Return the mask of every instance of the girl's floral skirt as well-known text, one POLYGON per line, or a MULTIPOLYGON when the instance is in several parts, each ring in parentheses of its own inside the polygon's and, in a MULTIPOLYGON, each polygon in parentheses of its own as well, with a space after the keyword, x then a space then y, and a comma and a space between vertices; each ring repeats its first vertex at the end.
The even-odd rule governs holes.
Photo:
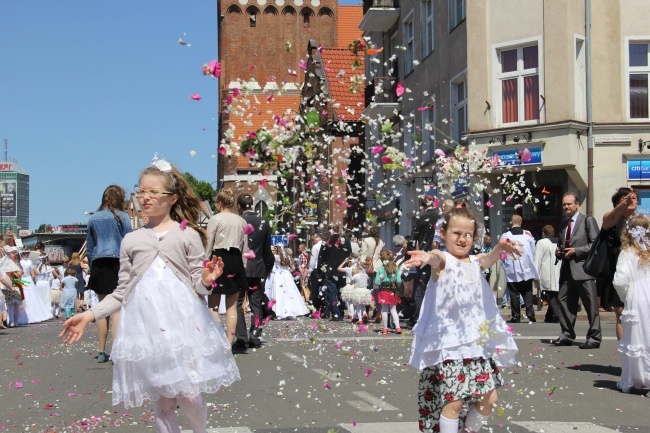
POLYGON ((459 400, 469 400, 502 386, 503 378, 495 362, 491 359, 476 358, 461 360, 447 360, 439 364, 426 368, 421 372, 418 390, 419 422, 419 428, 424 433, 439 432, 439 421, 443 406, 448 403, 459 400))

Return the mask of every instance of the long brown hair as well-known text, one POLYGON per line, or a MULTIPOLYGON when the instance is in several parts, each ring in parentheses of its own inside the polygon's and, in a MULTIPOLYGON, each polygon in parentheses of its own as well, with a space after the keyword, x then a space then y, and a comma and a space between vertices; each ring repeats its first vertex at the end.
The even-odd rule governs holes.
POLYGON ((392 252, 387 248, 383 248, 380 252, 379 257, 383 264, 384 269, 388 277, 389 276, 393 276, 397 270, 397 266, 394 260, 394 256, 392 252))
POLYGON ((170 210, 170 218, 180 223, 184 220, 188 222, 187 226, 192 228, 198 232, 204 245, 207 243, 207 234, 205 230, 199 226, 197 222, 201 212, 200 202, 199 198, 187 181, 184 176, 174 165, 171 164, 171 172, 164 172, 154 166, 146 167, 140 175, 140 179, 146 175, 154 175, 160 177, 167 191, 175 193, 178 197, 177 201, 173 204, 170 210))
POLYGON ((101 204, 98 210, 108 209, 113 215, 117 222, 121 220, 115 211, 117 210, 121 211, 124 209, 125 197, 125 191, 119 186, 115 185, 111 185, 106 188, 103 194, 101 204))

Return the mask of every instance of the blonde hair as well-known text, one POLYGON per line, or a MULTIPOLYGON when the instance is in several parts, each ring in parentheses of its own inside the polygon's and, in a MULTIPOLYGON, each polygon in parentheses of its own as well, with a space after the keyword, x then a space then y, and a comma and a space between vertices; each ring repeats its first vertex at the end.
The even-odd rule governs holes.
POLYGON ((234 206, 235 202, 234 194, 231 188, 222 188, 216 196, 215 201, 221 205, 226 208, 230 208, 234 206))
POLYGON ((69 262, 72 265, 79 265, 81 261, 80 256, 78 252, 74 252, 69 262))
POLYGON ((188 223, 187 225, 198 232, 204 245, 207 243, 207 234, 205 230, 199 226, 197 222, 201 212, 200 202, 199 198, 182 173, 171 163, 171 172, 165 172, 154 166, 146 167, 140 175, 140 179, 146 175, 152 175, 159 176, 162 180, 166 190, 177 195, 177 199, 170 209, 170 216, 174 221, 181 222, 185 219, 188 223))
POLYGON ((646 267, 650 262, 650 249, 646 243, 640 244, 633 236, 630 232, 630 228, 636 229, 640 228, 645 229, 647 237, 650 227, 650 219, 644 215, 634 215, 628 222, 621 235, 622 248, 634 251, 639 259, 638 263, 640 267, 646 267))

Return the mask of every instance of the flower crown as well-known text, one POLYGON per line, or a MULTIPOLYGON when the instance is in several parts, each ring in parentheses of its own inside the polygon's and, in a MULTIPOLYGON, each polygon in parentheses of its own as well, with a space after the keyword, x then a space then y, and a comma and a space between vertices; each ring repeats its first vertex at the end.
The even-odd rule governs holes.
POLYGON ((152 161, 152 165, 162 172, 169 174, 173 183, 175 189, 176 187, 176 180, 172 172, 172 166, 169 162, 164 159, 158 159, 158 153, 156 152, 153 156, 152 161))
POLYGON ((648 232, 647 229, 639 225, 635 227, 627 227, 628 232, 632 237, 640 248, 644 251, 648 251, 648 246, 650 246, 650 240, 647 235, 648 232))

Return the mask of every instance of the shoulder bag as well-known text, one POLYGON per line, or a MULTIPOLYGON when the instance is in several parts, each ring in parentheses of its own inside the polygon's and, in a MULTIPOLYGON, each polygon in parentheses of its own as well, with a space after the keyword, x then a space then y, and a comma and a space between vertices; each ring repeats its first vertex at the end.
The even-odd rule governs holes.
POLYGON ((589 275, 595 278, 599 278, 610 281, 613 279, 615 262, 614 257, 613 246, 610 234, 611 229, 606 231, 601 229, 596 239, 590 249, 583 265, 583 270, 589 275))

